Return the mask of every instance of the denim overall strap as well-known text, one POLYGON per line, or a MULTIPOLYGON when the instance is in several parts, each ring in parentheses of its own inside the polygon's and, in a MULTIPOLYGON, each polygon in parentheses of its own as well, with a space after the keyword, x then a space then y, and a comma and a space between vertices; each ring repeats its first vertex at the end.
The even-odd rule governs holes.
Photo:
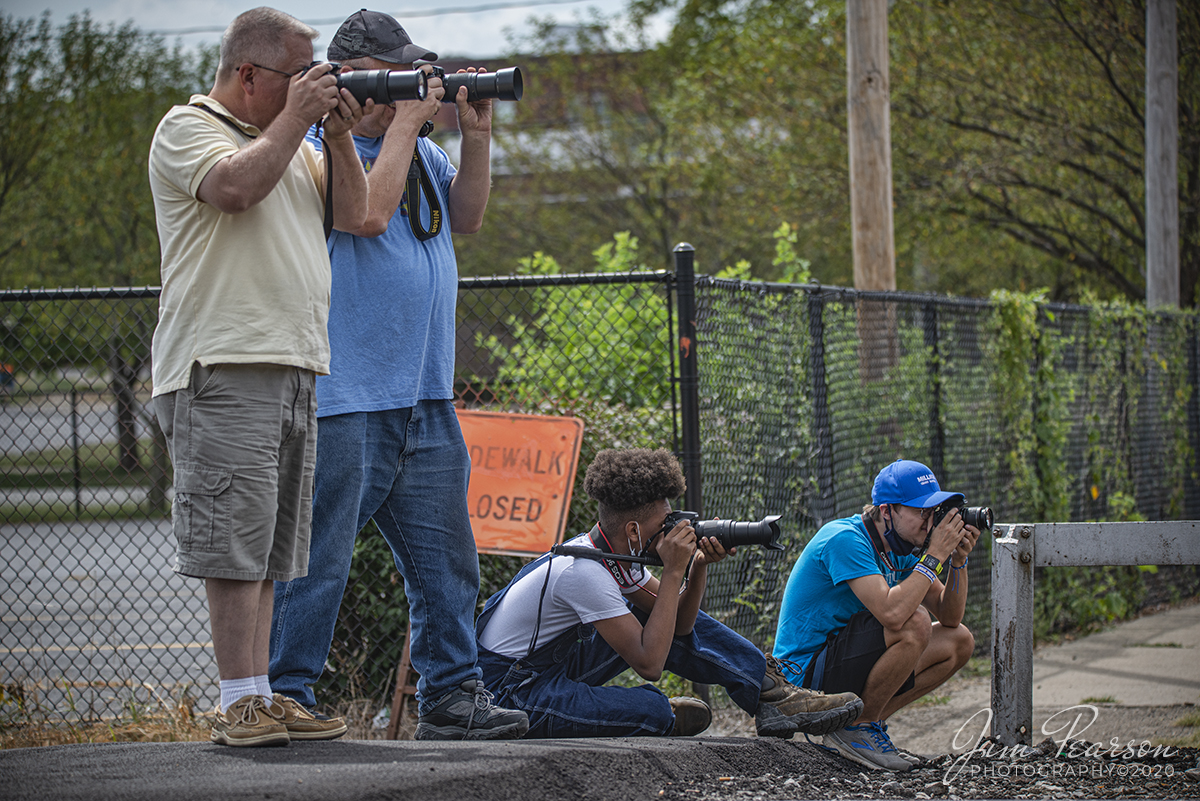
POLYGON ((505 587, 493 595, 486 601, 483 609, 475 624, 476 637, 477 641, 493 615, 498 604, 510 589, 520 580, 534 571, 540 566, 550 561, 552 554, 547 553, 523 567, 505 587))
MULTIPOLYGON (((478 660, 488 687, 502 703, 509 692, 526 683, 551 666, 563 661, 581 641, 588 640, 595 634, 592 625, 580 623, 567 629, 548 642, 530 651, 522 658, 505 657, 490 651, 482 646, 478 646, 478 660)), ((546 554, 522 568, 506 587, 488 599, 476 623, 477 640, 492 617, 499 602, 516 583, 550 562, 553 554, 546 554)))

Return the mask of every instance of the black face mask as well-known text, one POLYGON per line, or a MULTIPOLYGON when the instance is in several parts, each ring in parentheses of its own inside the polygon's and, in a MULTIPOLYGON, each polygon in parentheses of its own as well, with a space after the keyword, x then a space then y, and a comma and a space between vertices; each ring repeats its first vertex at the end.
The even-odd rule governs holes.
POLYGON ((906 556, 912 553, 916 546, 909 543, 898 536, 894 529, 889 528, 883 535, 893 552, 897 554, 906 556))

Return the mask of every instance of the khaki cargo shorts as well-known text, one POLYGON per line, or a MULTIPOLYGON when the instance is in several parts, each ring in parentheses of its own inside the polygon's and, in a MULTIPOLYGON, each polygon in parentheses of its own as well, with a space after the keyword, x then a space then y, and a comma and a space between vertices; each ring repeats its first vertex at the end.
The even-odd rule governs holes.
POLYGON ((190 387, 154 398, 154 411, 167 440, 174 471, 173 529, 178 544, 173 570, 185 576, 253 581, 287 581, 307 575, 316 438, 315 376, 312 372, 294 367, 266 364, 219 364, 203 367, 197 362, 192 369, 190 387))

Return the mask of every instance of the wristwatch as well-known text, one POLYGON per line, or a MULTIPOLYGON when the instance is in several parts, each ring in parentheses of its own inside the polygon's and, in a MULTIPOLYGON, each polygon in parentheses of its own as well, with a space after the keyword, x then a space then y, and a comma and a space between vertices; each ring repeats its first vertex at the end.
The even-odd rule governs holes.
POLYGON ((930 570, 936 575, 940 575, 943 569, 943 566, 941 562, 930 554, 924 554, 917 564, 925 567, 930 570))

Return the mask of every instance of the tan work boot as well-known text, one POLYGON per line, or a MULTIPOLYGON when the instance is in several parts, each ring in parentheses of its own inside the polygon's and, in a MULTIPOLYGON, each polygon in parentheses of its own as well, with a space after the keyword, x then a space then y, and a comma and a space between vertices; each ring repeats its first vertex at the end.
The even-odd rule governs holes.
POLYGON ((322 740, 335 739, 346 733, 348 727, 342 717, 331 718, 323 715, 316 715, 295 700, 279 693, 275 693, 272 700, 283 709, 282 720, 292 740, 322 740))
POLYGON ((232 746, 260 746, 287 745, 290 741, 288 731, 281 719, 284 711, 276 704, 267 705, 262 696, 254 694, 242 697, 223 712, 218 711, 210 735, 211 742, 232 746))
POLYGON ((771 683, 761 691, 755 718, 757 734, 761 737, 767 736, 789 738, 797 733, 821 735, 843 728, 859 717, 864 703, 853 693, 827 694, 795 686, 786 679, 780 669, 780 662, 773 657, 767 657, 764 684, 771 683))
POLYGON ((706 730, 712 722, 712 713, 708 705, 700 699, 692 697, 673 697, 668 700, 675 715, 674 725, 668 736, 694 736, 706 730))

